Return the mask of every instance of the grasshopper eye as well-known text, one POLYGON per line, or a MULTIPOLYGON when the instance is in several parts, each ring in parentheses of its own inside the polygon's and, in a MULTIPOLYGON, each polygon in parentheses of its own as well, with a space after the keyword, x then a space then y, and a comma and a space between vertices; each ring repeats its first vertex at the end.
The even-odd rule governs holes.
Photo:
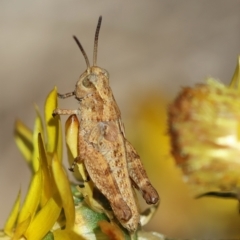
POLYGON ((109 74, 107 70, 103 69, 102 70, 103 74, 108 80, 109 78, 109 74))
POLYGON ((89 76, 87 76, 83 79, 82 83, 84 87, 89 88, 93 87, 93 85, 89 80, 89 76))

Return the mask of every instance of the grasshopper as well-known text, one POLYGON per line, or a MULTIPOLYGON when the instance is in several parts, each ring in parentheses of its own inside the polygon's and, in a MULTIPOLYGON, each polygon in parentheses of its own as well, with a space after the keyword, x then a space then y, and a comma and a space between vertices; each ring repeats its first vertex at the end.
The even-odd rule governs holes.
POLYGON ((76 164, 83 162, 91 180, 100 191, 108 200, 115 216, 124 228, 133 233, 137 230, 140 220, 140 216, 133 192, 133 187, 139 190, 145 200, 149 204, 155 204, 160 200, 157 192, 151 184, 138 154, 131 144, 127 141, 119 109, 109 85, 109 73, 104 69, 97 66, 97 51, 99 31, 101 26, 102 17, 100 15, 95 33, 93 63, 91 67, 88 58, 79 40, 74 35, 73 37, 80 49, 85 59, 87 67, 86 71, 82 73, 76 84, 75 91, 64 94, 58 94, 58 97, 64 99, 68 97, 74 96, 79 103, 79 107, 75 110, 63 109, 55 109, 52 116, 59 115, 68 115, 75 114, 79 116, 80 123, 78 141, 78 156, 74 161, 70 170, 73 170, 76 164))

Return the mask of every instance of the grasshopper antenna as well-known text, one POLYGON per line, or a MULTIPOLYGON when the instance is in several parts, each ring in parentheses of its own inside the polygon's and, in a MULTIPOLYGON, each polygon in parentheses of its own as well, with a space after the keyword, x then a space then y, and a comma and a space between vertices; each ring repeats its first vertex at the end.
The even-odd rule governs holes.
POLYGON ((98 20, 98 22, 95 34, 94 45, 93 60, 93 66, 96 66, 97 59, 97 55, 98 41, 99 33, 101 25, 102 20, 102 16, 100 16, 98 20))
POLYGON ((76 36, 73 36, 74 39, 81 51, 85 59, 86 65, 87 65, 87 69, 90 69, 90 64, 87 56, 85 51, 82 46, 80 42, 76 36))

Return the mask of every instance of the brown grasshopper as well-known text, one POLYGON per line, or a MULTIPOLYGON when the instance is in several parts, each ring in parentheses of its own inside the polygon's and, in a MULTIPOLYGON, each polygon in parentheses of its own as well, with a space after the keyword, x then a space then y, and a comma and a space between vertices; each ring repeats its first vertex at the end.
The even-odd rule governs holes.
POLYGON ((52 115, 66 115, 75 114, 79 115, 80 127, 79 126, 78 148, 79 156, 74 160, 71 171, 77 163, 83 162, 90 177, 93 182, 100 191, 108 200, 116 217, 124 228, 131 232, 135 232, 138 226, 140 217, 138 209, 133 192, 133 186, 141 192, 143 197, 148 204, 155 204, 160 200, 157 192, 151 184, 138 154, 131 144, 126 139, 120 112, 109 84, 109 73, 104 69, 96 66, 97 56, 97 49, 99 32, 101 24, 102 18, 100 15, 95 35, 93 62, 93 66, 91 67, 87 56, 81 44, 74 35, 74 39, 79 47, 85 59, 87 65, 87 69, 80 77, 76 84, 75 91, 64 94, 57 94, 62 99, 73 96, 79 101, 79 107, 77 110, 61 109, 55 109, 52 115))

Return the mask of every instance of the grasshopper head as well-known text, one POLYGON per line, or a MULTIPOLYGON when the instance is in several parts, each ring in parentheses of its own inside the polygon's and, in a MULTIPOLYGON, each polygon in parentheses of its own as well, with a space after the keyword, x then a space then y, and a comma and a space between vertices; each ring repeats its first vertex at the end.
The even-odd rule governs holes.
POLYGON ((99 89, 104 89, 108 88, 109 84, 109 74, 106 70, 99 67, 93 66, 85 71, 80 77, 76 84, 75 93, 75 97, 80 100, 81 99, 85 97, 89 96, 93 94, 98 93, 99 89))
POLYGON ((108 81, 109 77, 109 73, 106 70, 96 66, 97 58, 97 53, 98 39, 102 18, 100 15, 98 22, 95 34, 94 46, 93 59, 93 66, 91 67, 87 56, 81 44, 78 39, 74 36, 73 37, 80 49, 85 59, 87 65, 87 69, 80 77, 77 83, 76 84, 75 93, 75 97, 80 100, 81 99, 95 93, 99 93, 100 89, 104 89, 109 87, 109 83, 108 81))

